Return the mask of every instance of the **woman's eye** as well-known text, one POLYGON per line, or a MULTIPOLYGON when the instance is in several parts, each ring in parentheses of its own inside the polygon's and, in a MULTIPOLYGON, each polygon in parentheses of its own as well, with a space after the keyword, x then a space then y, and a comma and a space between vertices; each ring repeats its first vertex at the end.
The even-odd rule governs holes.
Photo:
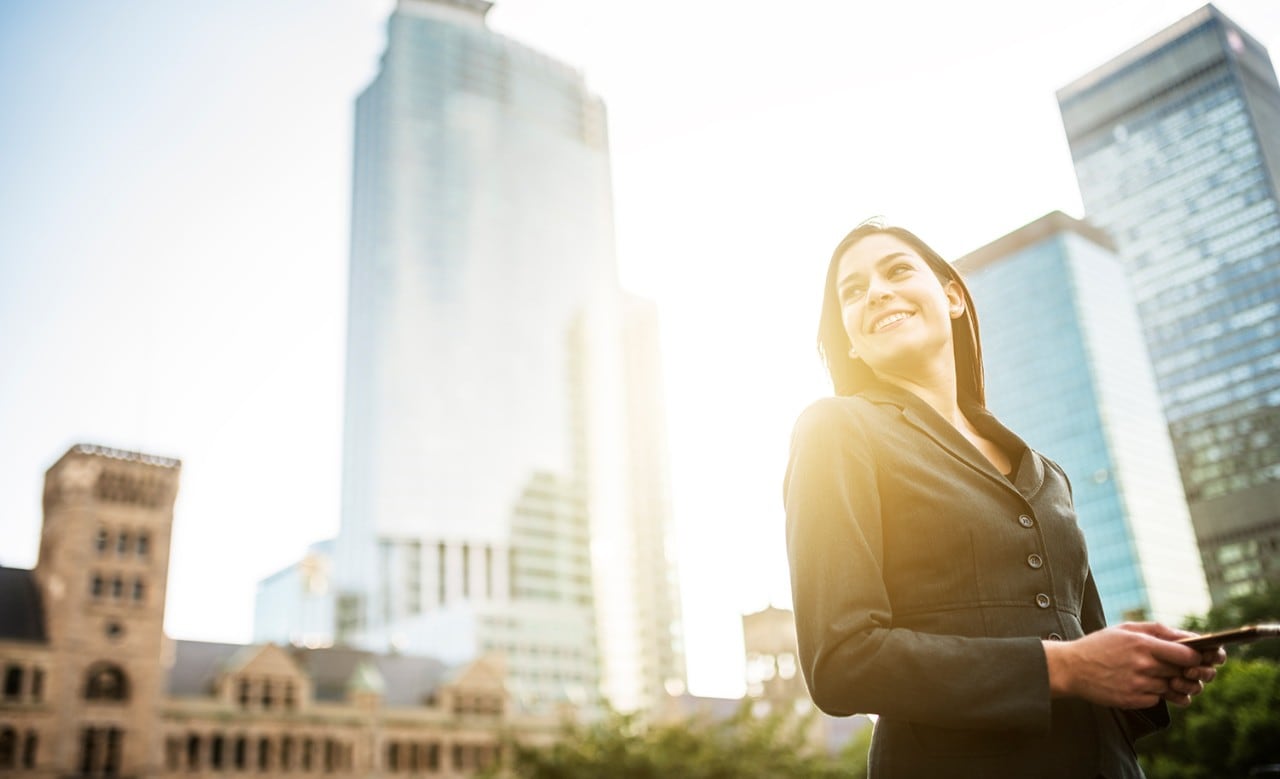
POLYGON ((898 277, 911 270, 911 266, 905 263, 896 265, 891 269, 891 276, 898 277))

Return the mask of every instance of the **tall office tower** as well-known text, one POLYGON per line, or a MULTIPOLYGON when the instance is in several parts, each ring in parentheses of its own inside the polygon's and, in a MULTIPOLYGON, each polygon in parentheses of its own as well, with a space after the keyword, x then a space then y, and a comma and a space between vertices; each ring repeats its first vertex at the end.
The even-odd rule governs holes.
POLYGON ((1112 242, 1097 229, 1059 212, 1053 212, 961 258, 955 265, 965 274, 980 316, 989 408, 1030 445, 1060 464, 1070 480, 1079 521, 1086 538, 1092 570, 1109 622, 1138 617, 1179 624, 1184 616, 1207 612, 1209 598, 1177 466, 1133 300, 1112 242))
MULTIPOLYGON (((594 698, 602 685, 619 708, 644 706, 643 695, 620 694, 649 684, 631 674, 665 675, 649 655, 615 655, 640 649, 617 637, 648 629, 633 623, 648 612, 595 609, 594 593, 618 580, 640 581, 639 559, 610 558, 611 567, 600 568, 591 551, 631 524, 630 500, 646 486, 628 427, 623 298, 616 282, 609 156, 603 103, 586 89, 580 73, 487 29, 485 18, 492 4, 483 0, 399 0, 388 24, 388 41, 379 72, 356 103, 342 514, 333 560, 338 640, 370 648, 432 653, 450 660, 492 649, 505 650, 513 683, 530 700, 594 698), (583 352, 572 335, 582 315, 592 320, 583 352)), ((678 638, 668 624, 666 644, 678 638)))
POLYGON ((1137 301, 1214 602, 1253 590, 1265 581, 1280 585, 1280 207, 1280 85, 1265 48, 1215 8, 1208 5, 1058 91, 1057 96, 1088 220, 1114 237, 1137 301))

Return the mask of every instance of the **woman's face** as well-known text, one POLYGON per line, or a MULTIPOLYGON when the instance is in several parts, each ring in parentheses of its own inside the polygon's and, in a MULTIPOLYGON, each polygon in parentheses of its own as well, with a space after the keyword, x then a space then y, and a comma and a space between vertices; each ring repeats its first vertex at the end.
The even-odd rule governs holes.
POLYGON ((862 359, 873 371, 899 373, 925 364, 937 354, 952 355, 951 319, 964 315, 964 304, 958 285, 950 281, 944 284, 912 246, 891 234, 877 233, 861 239, 846 250, 837 262, 836 283, 844 327, 852 346, 853 356, 862 359))

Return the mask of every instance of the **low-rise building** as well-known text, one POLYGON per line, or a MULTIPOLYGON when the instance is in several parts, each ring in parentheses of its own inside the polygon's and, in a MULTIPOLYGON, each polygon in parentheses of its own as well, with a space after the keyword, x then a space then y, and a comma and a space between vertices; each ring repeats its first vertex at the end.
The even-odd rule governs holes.
POLYGON ((340 647, 306 648, 271 644, 243 645, 173 640, 162 633, 173 509, 181 465, 178 460, 77 444, 46 472, 44 518, 39 558, 33 571, 0 567, 0 775, 29 777, 203 777, 252 772, 257 778, 320 775, 466 777, 494 763, 507 736, 531 744, 552 741, 559 721, 521 712, 509 704, 504 656, 490 653, 455 668, 430 658, 377 653, 340 647))

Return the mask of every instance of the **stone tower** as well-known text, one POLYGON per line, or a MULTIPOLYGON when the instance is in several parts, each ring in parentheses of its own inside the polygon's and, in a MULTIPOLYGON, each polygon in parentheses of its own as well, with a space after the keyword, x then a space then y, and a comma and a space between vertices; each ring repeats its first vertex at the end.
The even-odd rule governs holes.
POLYGON ((41 740, 55 758, 52 767, 58 776, 153 776, 160 766, 150 764, 159 753, 158 708, 164 674, 159 672, 163 640, 162 630, 173 511, 179 479, 180 461, 88 445, 76 445, 47 470, 43 500, 44 520, 39 559, 33 573, 41 596, 50 651, 47 700, 54 713, 41 740))

